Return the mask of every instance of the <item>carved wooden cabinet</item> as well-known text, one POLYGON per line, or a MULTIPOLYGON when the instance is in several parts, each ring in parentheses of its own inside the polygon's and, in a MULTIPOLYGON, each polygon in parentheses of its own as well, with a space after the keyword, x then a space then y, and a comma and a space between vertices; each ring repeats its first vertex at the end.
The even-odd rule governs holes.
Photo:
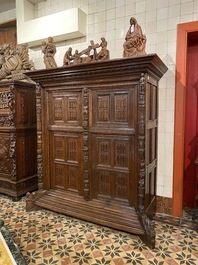
POLYGON ((0 192, 8 195, 17 198, 25 194, 29 191, 32 191, 38 188, 37 169, 37 142, 36 119, 36 98, 35 85, 20 81, 13 81, 11 82, 0 82, 0 192))
POLYGON ((40 193, 31 198, 35 205, 72 216, 136 234, 142 237, 153 248, 155 241, 155 233, 153 224, 149 217, 155 212, 155 201, 157 156, 158 81, 166 71, 166 67, 156 54, 145 56, 104 61, 30 72, 27 75, 37 82, 37 110, 38 146, 38 169, 40 193))

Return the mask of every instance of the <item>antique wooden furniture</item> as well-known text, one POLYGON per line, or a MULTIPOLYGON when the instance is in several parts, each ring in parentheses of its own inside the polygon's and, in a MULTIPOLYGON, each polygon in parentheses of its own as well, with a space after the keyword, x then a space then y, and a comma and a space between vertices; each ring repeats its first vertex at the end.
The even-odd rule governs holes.
POLYGON ((36 119, 36 96, 35 85, 20 81, 2 81, 0 84, 0 192, 11 196, 16 199, 30 191, 36 190, 38 188, 37 169, 37 142, 36 119))
POLYGON ((111 60, 103 62, 96 62, 35 71, 26 74, 37 83, 37 112, 38 146, 38 172, 40 193, 31 194, 28 203, 32 200, 35 206, 43 207, 48 209, 136 234, 142 237, 149 246, 153 247, 155 243, 155 233, 153 224, 149 217, 155 212, 155 201, 157 157, 158 82, 167 69, 156 53, 144 56, 111 60))

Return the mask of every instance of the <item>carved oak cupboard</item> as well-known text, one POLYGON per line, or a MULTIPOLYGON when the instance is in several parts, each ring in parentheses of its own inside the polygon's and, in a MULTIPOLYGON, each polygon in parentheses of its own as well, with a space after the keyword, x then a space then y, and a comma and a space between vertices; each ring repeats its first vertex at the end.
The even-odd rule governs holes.
POLYGON ((37 110, 38 146, 38 169, 40 194, 31 195, 30 200, 34 201, 34 205, 125 231, 139 235, 149 246, 153 247, 155 243, 155 233, 153 224, 150 218, 155 211, 155 201, 157 156, 158 81, 166 71, 166 67, 156 54, 133 58, 116 59, 103 62, 98 62, 34 71, 26 74, 37 83, 37 110))
POLYGON ((36 190, 38 188, 37 169, 37 140, 36 117, 36 98, 35 85, 20 81, 1 81, 0 84, 0 193, 6 194, 16 199, 30 191, 36 190))

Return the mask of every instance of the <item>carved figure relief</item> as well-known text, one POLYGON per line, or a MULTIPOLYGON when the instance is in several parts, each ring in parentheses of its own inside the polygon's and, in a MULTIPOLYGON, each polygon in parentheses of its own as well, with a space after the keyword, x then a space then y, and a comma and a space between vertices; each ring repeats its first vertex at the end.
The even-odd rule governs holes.
POLYGON ((73 64, 78 64, 91 62, 98 61, 102 61, 107 60, 110 58, 110 54, 108 49, 107 48, 108 43, 104 37, 101 38, 101 42, 100 44, 96 43, 96 45, 93 40, 90 41, 90 45, 85 49, 80 52, 77 50, 76 49, 74 54, 72 54, 72 49, 70 46, 68 49, 65 53, 63 60, 63 66, 65 66, 73 64), (99 48, 101 48, 99 52, 96 50, 99 48))
POLYGON ((124 50, 123 53, 123 57, 133 57, 146 54, 145 49, 146 41, 146 37, 143 33, 142 30, 137 21, 134 17, 131 17, 130 22, 130 26, 127 32, 125 37, 125 41, 123 45, 124 50))

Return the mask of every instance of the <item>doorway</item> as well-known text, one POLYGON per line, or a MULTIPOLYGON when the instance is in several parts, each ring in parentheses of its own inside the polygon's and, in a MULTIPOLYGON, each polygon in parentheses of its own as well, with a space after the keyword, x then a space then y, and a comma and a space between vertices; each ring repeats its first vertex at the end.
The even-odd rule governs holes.
POLYGON ((197 193, 197 173, 198 161, 196 161, 198 154, 198 127, 197 123, 198 117, 198 31, 193 32, 189 32, 187 35, 187 54, 186 61, 187 65, 186 70, 186 97, 185 114, 184 152, 184 164, 183 187, 183 206, 193 208, 196 206, 195 200, 197 193))
POLYGON ((173 178, 173 215, 182 217, 184 205, 194 206, 196 191, 197 193, 195 157, 196 155, 197 142, 198 142, 196 137, 197 133, 197 93, 198 83, 196 83, 198 79, 198 64, 196 59, 198 55, 198 21, 194 22, 179 24, 177 28, 177 43, 176 66, 176 82, 175 105, 175 122, 174 145, 174 155, 173 178))

